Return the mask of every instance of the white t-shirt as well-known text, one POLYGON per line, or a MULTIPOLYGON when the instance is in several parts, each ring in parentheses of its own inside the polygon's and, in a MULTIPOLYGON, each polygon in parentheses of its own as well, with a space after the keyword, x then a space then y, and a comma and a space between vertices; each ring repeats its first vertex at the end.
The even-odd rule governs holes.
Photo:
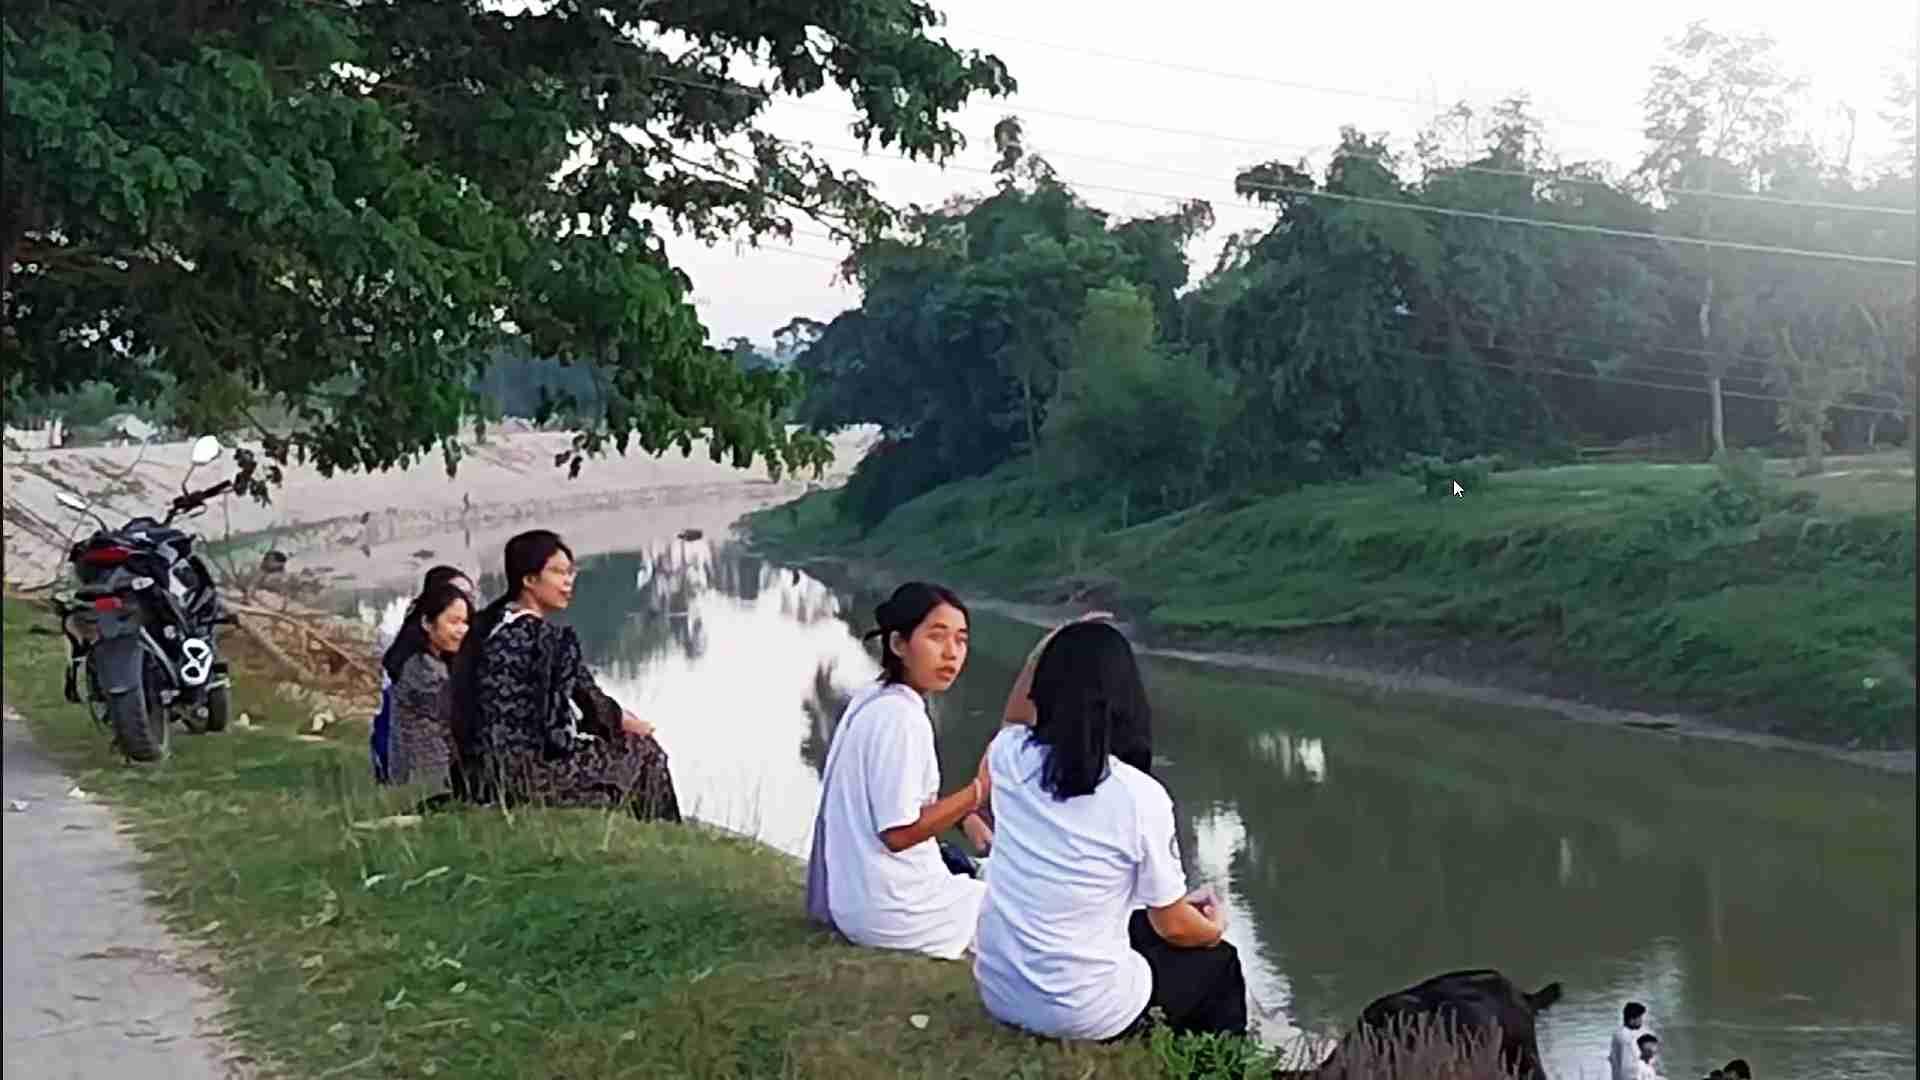
POLYGON ((931 723, 923 698, 909 687, 895 684, 874 686, 855 695, 834 734, 823 774, 824 798, 821 817, 828 871, 828 900, 835 926, 856 944, 958 959, 973 942, 985 882, 950 873, 933 838, 897 853, 889 850, 880 837, 881 832, 916 822, 924 806, 939 797, 940 776, 931 723))
POLYGON ((1152 993, 1152 974, 1144 957, 1130 948, 1127 924, 1135 908, 1168 906, 1188 893, 1178 848, 1171 799, 1157 780, 1111 757, 1108 774, 1091 794, 1060 801, 1040 786, 1046 748, 1030 742, 1028 727, 1009 727, 995 738, 988 749, 995 828, 992 875, 987 878, 987 900, 981 915, 974 971, 985 1007, 997 1019, 1050 1038, 1102 1040, 1120 1034, 1144 1012, 1152 993))
POLYGON ((1614 1030, 1609 1056, 1609 1062, 1612 1080, 1637 1080, 1639 1051, 1636 1040, 1645 1033, 1644 1029, 1630 1028, 1623 1024, 1614 1030))

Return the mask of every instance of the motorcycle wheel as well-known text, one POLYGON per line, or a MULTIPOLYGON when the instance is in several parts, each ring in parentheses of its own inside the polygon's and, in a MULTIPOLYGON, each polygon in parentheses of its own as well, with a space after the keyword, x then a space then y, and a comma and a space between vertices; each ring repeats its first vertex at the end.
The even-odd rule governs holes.
POLYGON ((85 700, 88 711, 94 722, 103 729, 112 731, 112 720, 107 707, 109 698, 101 686, 90 659, 85 662, 84 675, 86 683, 85 700))
POLYGON ((123 753, 132 761, 138 763, 155 763, 165 760, 170 750, 170 726, 166 708, 158 701, 159 681, 152 672, 143 669, 141 685, 135 691, 108 698, 107 711, 116 742, 123 753))
POLYGON ((228 727, 231 713, 230 688, 223 686, 208 691, 206 698, 207 717, 204 726, 204 731, 208 733, 221 733, 228 727))

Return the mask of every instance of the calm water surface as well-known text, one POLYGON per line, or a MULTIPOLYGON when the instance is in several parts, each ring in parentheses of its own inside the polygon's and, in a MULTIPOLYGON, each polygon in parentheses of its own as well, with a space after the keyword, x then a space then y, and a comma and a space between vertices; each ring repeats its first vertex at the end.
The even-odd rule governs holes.
MULTIPOLYGON (((1801 756, 1656 736, 1150 659, 1158 776, 1173 794, 1190 878, 1220 887, 1268 1038, 1340 1029, 1373 997, 1449 969, 1495 965, 1531 988, 1559 979, 1569 996, 1543 1019, 1541 1046, 1557 1078, 1603 1078, 1609 1034, 1626 999, 1646 1001, 1672 1080, 1697 1077, 1735 1055, 1748 1058, 1765 1078, 1915 1078, 1915 782, 1801 756)), ((844 697, 879 671, 856 637, 878 599, 705 539, 583 560, 571 621, 609 693, 659 725, 685 808, 798 855, 807 851, 824 751, 844 697)), ((1040 631, 977 613, 969 668, 936 710, 946 786, 972 773, 1016 670, 1040 631)), ((368 619, 397 620, 405 596, 374 590, 352 598, 368 619)))

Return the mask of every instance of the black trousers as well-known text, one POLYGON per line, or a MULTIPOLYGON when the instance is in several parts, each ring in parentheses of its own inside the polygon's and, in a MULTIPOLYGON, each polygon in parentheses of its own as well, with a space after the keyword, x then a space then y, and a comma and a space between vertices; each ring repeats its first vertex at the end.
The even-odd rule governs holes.
POLYGON ((1223 1034, 1245 1036, 1248 1028, 1246 984, 1236 949, 1224 941, 1210 948, 1178 948, 1159 938, 1144 909, 1134 912, 1129 924, 1130 946, 1146 959, 1152 972, 1153 989, 1146 1012, 1111 1042, 1142 1035, 1148 1030, 1151 1010, 1160 1009, 1169 1028, 1178 1034, 1223 1034))

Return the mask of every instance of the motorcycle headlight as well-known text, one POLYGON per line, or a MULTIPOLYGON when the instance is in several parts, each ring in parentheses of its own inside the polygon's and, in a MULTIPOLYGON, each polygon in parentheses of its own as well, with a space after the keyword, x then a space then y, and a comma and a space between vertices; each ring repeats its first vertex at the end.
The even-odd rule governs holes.
POLYGON ((144 591, 153 588, 156 584, 155 580, 149 577, 140 576, 133 578, 130 584, 132 589, 136 591, 144 591))

